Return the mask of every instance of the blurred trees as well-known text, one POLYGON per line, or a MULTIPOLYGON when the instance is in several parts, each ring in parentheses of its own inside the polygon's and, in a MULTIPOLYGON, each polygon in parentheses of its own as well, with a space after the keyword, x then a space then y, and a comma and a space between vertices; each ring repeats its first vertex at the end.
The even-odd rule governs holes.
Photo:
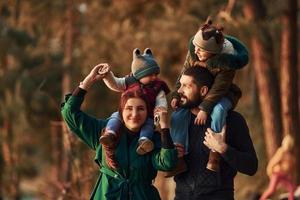
MULTIPOLYGON (((297 44, 298 44, 297 19, 298 5, 297 0, 288 0, 286 4, 284 4, 281 17, 282 26, 281 45, 281 55, 280 59, 281 65, 281 69, 280 73, 281 77, 281 102, 282 108, 283 130, 283 136, 290 134, 295 140, 296 145, 300 140, 299 115, 299 106, 298 101, 299 97, 298 86, 297 56, 298 49, 297 44)), ((300 160, 298 156, 296 169, 300 167, 300 160)), ((296 155, 299 155, 300 155, 300 149, 298 146, 296 150, 296 155)), ((297 181, 300 181, 300 173, 297 171, 297 181)))
POLYGON ((244 13, 246 18, 249 22, 249 26, 253 29, 252 34, 250 45, 252 54, 253 61, 253 66, 255 73, 255 77, 257 82, 258 94, 260 102, 264 128, 264 134, 266 145, 267 154, 268 158, 272 157, 279 145, 279 140, 281 133, 280 105, 279 100, 279 92, 278 83, 276 75, 276 69, 274 65, 274 52, 272 40, 269 30, 267 20, 267 12, 263 1, 259 0, 247 0, 244 6, 244 13))
MULTIPOLYGON (((269 157, 276 149, 283 134, 294 133, 295 138, 299 141, 298 124, 297 61, 297 47, 296 14, 298 10, 297 0, 289 0, 285 11, 279 2, 254 0, 235 1, 217 0, 175 0, 157 1, 135 0, 130 1, 104 0, 99 1, 89 0, 64 1, 56 0, 39 0, 19 1, 3 0, 0 4, 1 13, 0 23, 0 135, 2 150, 0 156, 1 169, 0 186, 5 197, 9 195, 15 198, 19 195, 38 195, 50 199, 56 197, 86 199, 90 192, 98 174, 97 169, 93 162, 93 152, 90 151, 76 139, 68 137, 67 131, 60 122, 60 104, 65 94, 72 91, 93 66, 101 62, 108 62, 117 76, 122 76, 130 72, 132 50, 137 47, 142 49, 150 46, 161 67, 161 75, 172 87, 179 73, 187 51, 187 42, 209 15, 221 17, 215 21, 224 25, 226 33, 239 37, 248 46, 252 56, 248 67, 238 72, 235 80, 244 92, 238 108, 247 117, 260 159, 264 164, 264 150, 269 157), (66 157, 63 152, 68 148, 68 142, 72 142, 68 181, 61 179, 63 161, 66 157), (262 108, 256 107, 252 100, 258 98, 262 108), (262 133, 265 137, 266 149, 261 143, 262 133), (12 186, 15 188, 15 196, 7 188, 12 186), (72 8, 72 17, 68 18, 67 12, 72 8), (255 73, 256 83, 249 78, 255 73), (261 117, 264 130, 260 128, 261 117), (40 190, 34 189, 31 184, 40 190)), ((104 118, 117 108, 119 95, 108 90, 102 83, 98 83, 88 94, 82 109, 98 117, 104 118)), ((263 183, 263 178, 260 183, 250 187, 258 189, 263 183)), ((164 185, 160 180, 158 185, 164 185)))

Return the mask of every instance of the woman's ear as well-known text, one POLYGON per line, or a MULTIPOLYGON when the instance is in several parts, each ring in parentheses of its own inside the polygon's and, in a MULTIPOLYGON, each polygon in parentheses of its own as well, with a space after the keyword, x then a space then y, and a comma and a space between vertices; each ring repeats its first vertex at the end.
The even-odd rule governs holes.
POLYGON ((206 96, 207 92, 208 94, 209 88, 206 86, 202 86, 200 89, 200 94, 202 97, 206 96))

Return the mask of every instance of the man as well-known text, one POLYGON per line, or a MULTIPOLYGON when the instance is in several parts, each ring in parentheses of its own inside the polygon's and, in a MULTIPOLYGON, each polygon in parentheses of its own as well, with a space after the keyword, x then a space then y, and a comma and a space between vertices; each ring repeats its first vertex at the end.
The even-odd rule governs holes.
POLYGON ((237 172, 249 175, 254 175, 257 170, 258 162, 257 158, 245 119, 238 112, 230 111, 228 114, 226 126, 221 133, 215 134, 210 128, 210 120, 208 119, 205 125, 196 125, 194 121, 199 111, 199 105, 209 90, 213 82, 213 77, 206 68, 198 67, 190 67, 182 75, 180 79, 180 87, 177 92, 180 94, 180 109, 172 114, 171 127, 171 133, 174 142, 182 140, 183 135, 176 130, 182 130, 182 126, 187 129, 188 135, 183 141, 186 141, 184 145, 189 147, 184 149, 181 145, 177 145, 179 154, 183 157, 187 166, 187 171, 177 174, 174 179, 176 183, 175 200, 230 200, 234 199, 234 178, 237 172), (210 150, 216 151, 221 155, 220 166, 220 172, 215 172, 211 171, 206 168, 210 150))

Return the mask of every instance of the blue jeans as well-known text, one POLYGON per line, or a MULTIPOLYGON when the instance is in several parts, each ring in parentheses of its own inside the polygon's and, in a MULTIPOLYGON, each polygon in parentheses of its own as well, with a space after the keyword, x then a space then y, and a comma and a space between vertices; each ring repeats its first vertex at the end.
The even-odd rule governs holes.
POLYGON ((226 119, 228 112, 232 107, 232 105, 231 101, 227 98, 224 98, 224 97, 215 105, 211 114, 211 120, 212 118, 211 124, 211 128, 214 132, 219 133, 221 132, 223 127, 226 123, 226 119))
MULTIPOLYGON (((188 153, 188 143, 189 145, 188 134, 189 126, 191 118, 191 113, 189 109, 180 109, 172 113, 171 118, 171 136, 174 143, 178 143, 184 145, 185 147, 185 152, 188 153)), ((215 106, 211 114, 211 127, 213 131, 217 133, 221 132, 222 128, 225 124, 228 111, 232 108, 232 104, 229 99, 225 98, 222 98, 215 106)))
POLYGON ((188 151, 188 143, 189 145, 188 134, 189 126, 191 118, 191 113, 189 109, 179 109, 175 111, 174 111, 171 116, 171 136, 174 143, 176 143, 184 145, 185 149, 185 153, 189 152, 188 151))
MULTIPOLYGON (((120 128, 122 124, 122 120, 120 115, 119 112, 114 112, 111 116, 106 126, 106 129, 108 132, 116 135, 120 128)), ((149 118, 148 117, 146 121, 144 124, 141 129, 140 134, 139 140, 144 139, 151 139, 153 135, 154 129, 154 123, 153 119, 149 118)))

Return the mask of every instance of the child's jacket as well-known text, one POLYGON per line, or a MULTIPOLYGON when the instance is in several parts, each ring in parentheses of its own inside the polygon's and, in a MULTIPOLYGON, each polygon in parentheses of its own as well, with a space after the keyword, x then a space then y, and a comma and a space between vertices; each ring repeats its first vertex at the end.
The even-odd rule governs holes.
MULTIPOLYGON (((211 73, 214 77, 214 83, 202 102, 199 107, 204 111, 210 114, 213 108, 218 102, 222 97, 226 97, 230 99, 232 103, 234 108, 242 94, 239 87, 232 83, 236 70, 242 68, 248 63, 249 57, 247 48, 237 39, 233 37, 229 36, 225 36, 225 40, 231 42, 235 51, 235 54, 230 54, 222 53, 215 56, 211 58, 205 62, 200 62, 195 52, 195 47, 192 42, 193 36, 189 43, 189 50, 186 57, 181 74, 177 80, 176 85, 177 90, 180 86, 179 80, 182 74, 187 68, 192 67, 199 66, 206 67, 211 73)), ((174 96, 178 95, 177 94, 176 90, 173 95, 174 96)))

